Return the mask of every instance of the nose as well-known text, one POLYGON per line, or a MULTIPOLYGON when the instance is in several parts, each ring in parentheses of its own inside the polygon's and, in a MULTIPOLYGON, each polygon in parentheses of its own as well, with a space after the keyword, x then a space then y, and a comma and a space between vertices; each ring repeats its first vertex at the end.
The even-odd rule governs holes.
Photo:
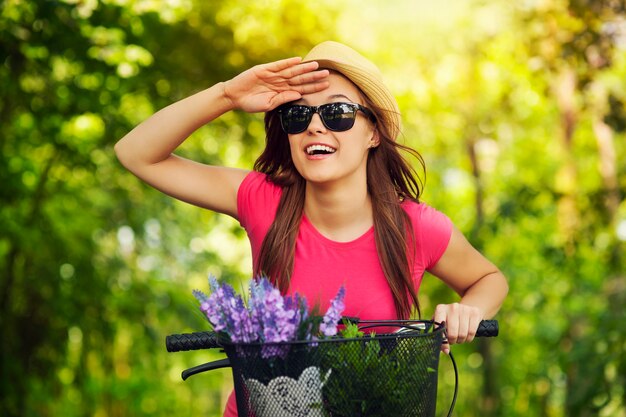
POLYGON ((307 128, 307 132, 310 133, 316 132, 317 133, 322 133, 326 131, 326 127, 323 123, 321 117, 317 111, 313 115, 311 120, 307 128))

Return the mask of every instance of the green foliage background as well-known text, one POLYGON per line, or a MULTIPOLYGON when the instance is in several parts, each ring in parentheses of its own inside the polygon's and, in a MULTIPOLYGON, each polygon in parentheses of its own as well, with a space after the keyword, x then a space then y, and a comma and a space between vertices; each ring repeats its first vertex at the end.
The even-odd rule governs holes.
MULTIPOLYGON (((261 62, 305 53, 313 44, 329 38, 349 43, 379 64, 404 113, 404 141, 418 148, 427 162, 426 201, 447 213, 475 244, 508 275, 511 292, 500 314, 501 338, 454 347, 460 365, 461 385, 457 416, 626 416, 626 322, 623 307, 626 303, 626 163, 626 7, 623 0, 499 0, 393 1, 199 0, 5 0, 0 3, 0 415, 6 416, 218 416, 231 387, 228 370, 216 371, 181 382, 180 370, 221 356, 217 352, 166 354, 163 341, 167 333, 201 330, 207 327, 192 301, 191 288, 205 288, 208 272, 243 287, 250 275, 250 255, 245 236, 235 221, 175 201, 143 185, 119 165, 111 148, 118 138, 159 108, 261 62)), ((199 161, 250 168, 263 143, 262 116, 232 112, 194 134, 180 152, 199 161)), ((420 294, 425 315, 432 313, 435 303, 454 301, 454 295, 433 278, 426 278, 420 294)), ((451 395, 451 368, 442 357, 440 381, 440 413, 451 395)))

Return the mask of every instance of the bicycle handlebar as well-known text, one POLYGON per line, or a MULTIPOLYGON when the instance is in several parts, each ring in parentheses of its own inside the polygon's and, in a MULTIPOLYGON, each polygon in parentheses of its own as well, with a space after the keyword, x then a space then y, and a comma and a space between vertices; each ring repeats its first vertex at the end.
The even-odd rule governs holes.
MULTIPOLYGON (((187 351, 205 349, 217 348, 221 347, 216 333, 211 331, 198 332, 179 334, 173 334, 166 337, 166 347, 168 352, 172 352, 187 351)), ((476 337, 494 337, 498 336, 499 328, 497 320, 483 320, 478 326, 476 337)), ((356 323, 368 323, 364 320, 362 321, 357 318, 345 318, 349 321, 356 323)), ((375 322, 378 323, 385 323, 383 322, 375 322)))
POLYGON ((499 325, 497 320, 484 320, 479 323, 479 326, 477 332, 477 337, 497 337, 499 333, 499 325))
POLYGON ((166 337, 166 347, 168 352, 173 352, 186 351, 216 348, 220 347, 216 333, 211 331, 205 331, 203 332, 199 332, 179 334, 173 334, 166 337))

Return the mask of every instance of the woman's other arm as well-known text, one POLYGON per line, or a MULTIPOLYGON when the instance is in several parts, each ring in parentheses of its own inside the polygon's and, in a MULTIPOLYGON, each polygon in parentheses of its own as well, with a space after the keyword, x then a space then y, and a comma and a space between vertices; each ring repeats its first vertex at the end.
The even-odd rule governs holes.
POLYGON ((480 321, 491 318, 497 313, 508 293, 508 283, 501 271, 472 246, 457 228, 453 227, 452 235, 447 248, 440 260, 430 271, 459 294, 461 298, 458 303, 446 304, 441 304, 436 307, 433 319, 438 322, 446 322, 448 339, 450 343, 461 343, 473 340, 480 321))

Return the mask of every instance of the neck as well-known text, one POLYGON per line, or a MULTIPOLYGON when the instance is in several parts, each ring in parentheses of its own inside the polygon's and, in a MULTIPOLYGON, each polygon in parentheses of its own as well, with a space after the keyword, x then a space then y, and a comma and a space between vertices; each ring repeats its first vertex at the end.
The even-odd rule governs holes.
POLYGON ((359 237, 373 226, 373 214, 371 198, 367 191, 366 180, 359 184, 336 186, 325 184, 319 184, 307 183, 306 188, 304 212, 308 219, 320 233, 332 240, 343 242, 351 241, 359 237))

